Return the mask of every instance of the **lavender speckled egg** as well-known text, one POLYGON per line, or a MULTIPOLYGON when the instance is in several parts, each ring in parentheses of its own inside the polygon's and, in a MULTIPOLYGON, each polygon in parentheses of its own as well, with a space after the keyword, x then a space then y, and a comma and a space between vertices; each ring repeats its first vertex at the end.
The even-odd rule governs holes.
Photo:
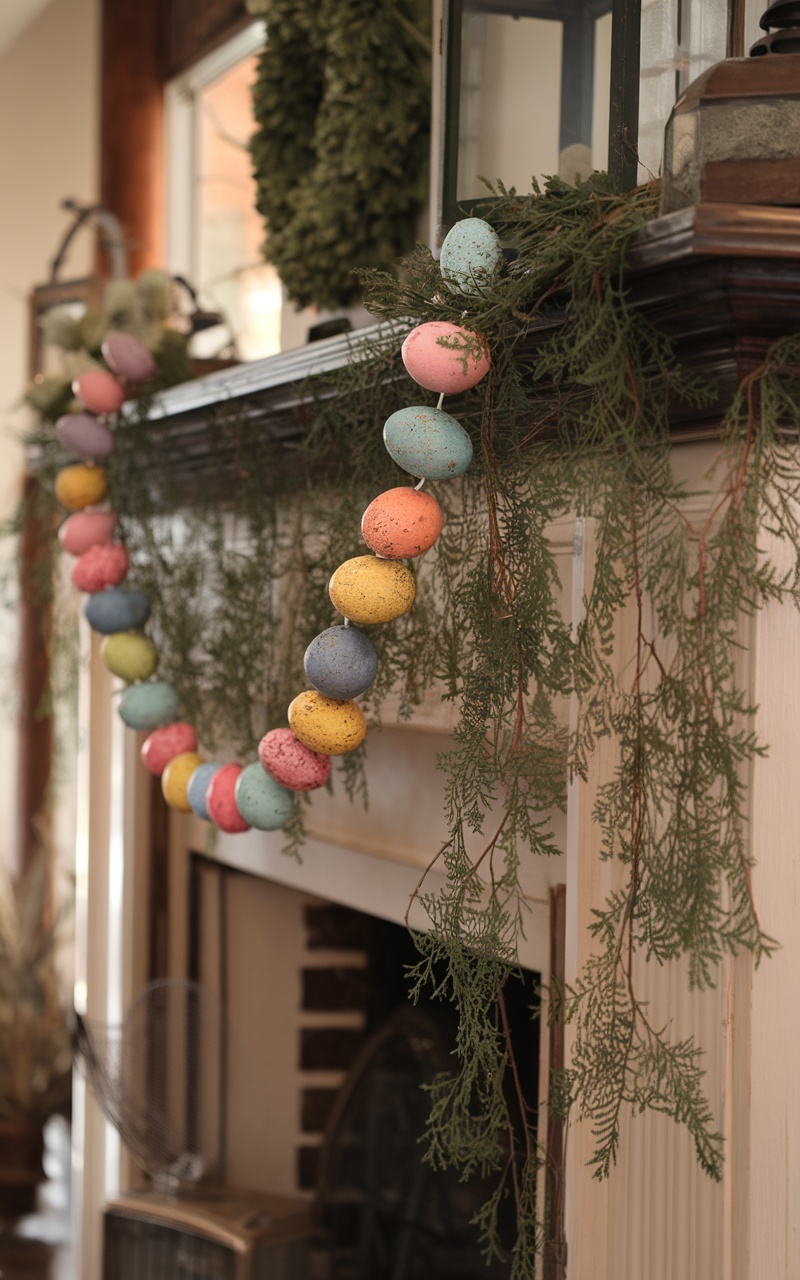
POLYGON ((259 745, 258 753, 261 766, 283 786, 296 791, 311 791, 325 785, 329 777, 331 764, 329 756, 312 750, 298 740, 288 728, 273 729, 263 737, 259 745))
POLYGON ((407 485, 386 491, 373 500, 363 514, 361 525, 362 535, 367 546, 377 555, 390 559, 416 558, 430 548, 440 535, 443 523, 442 510, 433 495, 407 485))
POLYGON ((114 375, 104 370, 89 370, 73 380, 72 386, 73 394, 90 412, 101 415, 106 415, 118 412, 127 396, 124 387, 114 375))
POLYGON ((179 696, 176 690, 165 681, 150 681, 130 685, 123 694, 118 707, 119 715, 128 727, 137 730, 152 730, 173 721, 176 717, 179 703, 179 696))
POLYGON ((357 748, 366 737, 366 722, 362 711, 355 701, 332 701, 316 691, 308 691, 298 695, 289 706, 288 713, 290 729, 296 737, 313 751, 333 756, 347 753, 357 748))
POLYGON ((485 220, 477 218, 466 218, 456 223, 447 235, 442 245, 440 257, 440 267, 443 280, 451 291, 472 295, 480 295, 498 276, 503 260, 502 247, 495 231, 485 220))
POLYGON ((133 683, 138 680, 147 680, 153 675, 159 665, 159 653, 152 641, 146 637, 126 631, 115 633, 106 637, 101 644, 101 655, 108 669, 127 683, 133 683))
POLYGON ((178 721, 153 730, 142 746, 140 756, 144 767, 156 777, 160 777, 168 764, 177 756, 187 753, 196 752, 198 743, 195 729, 184 721, 178 721))
POLYGON ((84 615, 91 628, 103 634, 139 629, 143 627, 150 615, 150 603, 146 596, 137 591, 118 588, 111 588, 91 596, 84 606, 84 615))
POLYGON ((192 810, 187 795, 188 783, 193 775, 203 762, 201 755, 191 751, 176 755, 166 766, 161 777, 162 792, 168 806, 186 814, 192 810))
POLYGON ((104 468, 81 463, 70 466, 60 471, 56 478, 54 488, 56 498, 67 510, 78 511, 89 506, 93 506, 103 501, 107 493, 107 480, 104 468))
POLYGON ((143 382, 153 377, 157 368, 155 359, 149 350, 132 335, 117 331, 108 332, 101 348, 102 355, 109 367, 116 376, 131 384, 143 382))
POLYGON ((469 435, 455 418, 438 408, 419 406, 408 406, 395 411, 386 421, 383 433, 385 447, 395 462, 415 477, 439 480, 454 478, 464 473, 472 462, 473 448, 469 435))
POLYGON ((232 763, 221 766, 212 778, 206 794, 206 807, 211 821, 223 831, 230 834, 241 833, 249 829, 250 823, 239 813, 235 797, 236 784, 244 768, 240 764, 232 763))
POLYGON ((56 423, 55 430, 60 442, 68 449, 79 457, 98 460, 107 458, 113 454, 116 448, 114 435, 106 424, 94 415, 83 413, 75 413, 62 416, 56 423))
POLYGON ((264 831, 276 830, 284 826, 292 816, 294 804, 291 792, 282 786, 257 762, 245 767, 235 784, 235 800, 240 815, 254 828, 264 831))
POLYGON ((329 593, 332 603, 345 617, 354 622, 367 625, 388 622, 408 612, 414 603, 417 582, 410 570, 397 561, 380 559, 373 556, 361 556, 345 561, 332 575, 329 585, 329 593))
POLYGON ((374 647, 365 634, 354 627, 335 626, 325 630, 312 640, 305 653, 304 662, 305 673, 310 683, 327 698, 343 701, 355 698, 364 693, 374 681, 378 667, 378 659, 374 647))
POLYGON ((68 517, 61 526, 58 533, 60 545, 65 552, 74 556, 80 556, 92 546, 111 542, 116 528, 117 516, 112 512, 90 510, 78 512, 68 517))
POLYGON ((223 767, 216 763, 206 763, 200 765, 191 776, 187 788, 187 796, 191 809, 197 816, 206 821, 211 821, 206 802, 206 798, 209 787, 214 776, 223 767))
POLYGON ((486 340, 461 326, 446 321, 431 321, 419 325, 407 336, 402 347, 402 357, 406 370, 417 383, 427 389, 446 394, 454 394, 474 387, 487 373, 491 364, 486 340))
POLYGON ((80 556, 73 568, 71 578, 74 586, 80 591, 88 593, 98 593, 109 587, 115 587, 123 580, 127 573, 129 562, 128 554, 124 547, 112 543, 94 545, 80 556))

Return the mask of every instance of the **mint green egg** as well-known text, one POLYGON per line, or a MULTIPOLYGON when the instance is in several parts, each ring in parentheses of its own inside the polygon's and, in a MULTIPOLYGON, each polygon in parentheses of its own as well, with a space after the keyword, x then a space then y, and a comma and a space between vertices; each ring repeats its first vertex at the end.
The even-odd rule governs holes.
POLYGON ((156 671, 159 661, 159 654, 154 644, 145 636, 121 632, 106 636, 101 646, 101 654, 109 670, 130 684, 136 681, 148 680, 156 671))
POLYGON ((176 718, 179 704, 179 695, 171 685, 164 681, 148 681, 131 685, 123 694, 118 707, 119 715, 127 726, 136 730, 151 730, 172 722, 176 718))
POLYGON ((466 218, 456 223, 447 235, 442 245, 440 257, 440 268, 443 280, 451 291, 479 296, 498 276, 503 262, 503 251, 497 234, 487 222, 478 218, 466 218))
POLYGON ((293 797, 291 792, 281 785, 256 762, 243 768, 235 787, 235 802, 241 817, 254 828, 266 831, 276 830, 285 825, 293 812, 293 797))

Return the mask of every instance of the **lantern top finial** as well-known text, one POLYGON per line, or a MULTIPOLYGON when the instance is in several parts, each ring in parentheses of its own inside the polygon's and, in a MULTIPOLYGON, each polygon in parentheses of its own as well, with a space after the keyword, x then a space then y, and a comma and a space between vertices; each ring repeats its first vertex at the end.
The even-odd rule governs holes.
POLYGON ((759 39, 751 48, 750 53, 754 57, 778 53, 800 53, 800 0, 773 0, 760 19, 760 26, 767 34, 759 39))

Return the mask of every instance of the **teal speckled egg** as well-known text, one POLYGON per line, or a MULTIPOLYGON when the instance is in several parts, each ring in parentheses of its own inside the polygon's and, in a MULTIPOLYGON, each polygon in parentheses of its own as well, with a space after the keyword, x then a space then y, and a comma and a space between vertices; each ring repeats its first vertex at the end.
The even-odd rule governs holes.
POLYGON ((453 478, 464 473, 470 465, 473 454, 472 443, 468 434, 456 419, 442 410, 430 407, 410 406, 398 410, 387 419, 383 433, 384 443, 390 455, 397 464, 413 476, 436 480, 453 478))
POLYGON ((480 295, 498 276, 503 260, 503 252, 496 231, 485 221, 478 218, 466 218, 456 223, 447 235, 442 245, 440 257, 440 268, 443 280, 451 291, 474 295, 480 295))
POLYGON ((256 829, 266 831, 276 830, 285 825, 293 811, 293 795, 263 769, 260 763, 254 763, 245 767, 236 782, 235 797, 237 807, 243 819, 256 829))
POLYGON ((128 727, 137 730, 153 730, 176 719, 179 702, 179 694, 171 685, 164 681, 150 681, 132 685, 123 693, 118 709, 120 717, 128 727))

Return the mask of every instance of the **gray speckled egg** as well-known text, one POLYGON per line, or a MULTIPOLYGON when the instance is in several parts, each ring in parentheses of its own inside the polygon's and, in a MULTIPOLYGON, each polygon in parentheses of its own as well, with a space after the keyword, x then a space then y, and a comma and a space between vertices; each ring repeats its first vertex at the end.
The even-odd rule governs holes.
POLYGON ((256 829, 266 831, 276 830, 286 824, 293 812, 293 794, 282 786, 256 762, 245 767, 236 782, 235 797, 237 807, 243 819, 256 829))
POLYGON ((150 681, 132 685, 127 688, 120 701, 118 709, 120 717, 128 727, 138 730, 152 730, 160 726, 171 722, 176 718, 179 704, 179 695, 171 685, 164 681, 150 681))
POLYGON ((334 626, 320 633, 307 648, 304 660, 305 672, 310 683, 326 697, 340 701, 356 698, 367 690, 373 682, 377 673, 378 661, 374 647, 365 634, 354 627, 334 626))
POLYGON ((387 419, 383 433, 384 443, 390 455, 399 466, 416 477, 439 480, 457 477, 466 471, 472 461, 473 449, 469 435, 454 417, 440 409, 430 407, 410 406, 398 410, 387 419))
POLYGON ((61 443, 79 457, 95 460, 106 459, 114 453, 116 446, 114 435, 106 424, 94 415, 85 413, 64 414, 56 423, 55 430, 61 443))
POLYGON ((440 268, 443 280, 451 291, 475 295, 481 294, 498 276, 503 260, 503 254, 499 239, 493 228, 484 220, 477 218, 466 218, 456 223, 447 235, 442 245, 440 257, 440 268))
POLYGON ((150 602, 141 592, 119 588, 113 588, 101 591, 91 596, 87 601, 84 608, 84 615, 91 628, 103 634, 139 629, 143 627, 150 614, 150 602))

